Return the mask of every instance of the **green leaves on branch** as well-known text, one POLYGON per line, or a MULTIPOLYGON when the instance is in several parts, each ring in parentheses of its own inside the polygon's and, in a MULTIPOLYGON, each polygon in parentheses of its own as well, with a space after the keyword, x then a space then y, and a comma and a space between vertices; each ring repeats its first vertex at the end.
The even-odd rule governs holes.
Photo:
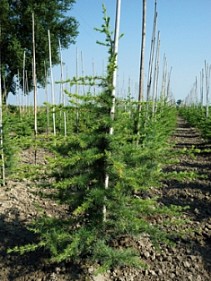
MULTIPOLYGON (((46 80, 45 75, 45 70, 43 66, 44 61, 48 62, 49 58, 48 33, 49 29, 51 32, 51 42, 52 64, 54 65, 58 64, 60 60, 59 55, 59 38, 61 43, 62 48, 68 48, 70 44, 73 44, 78 33, 78 23, 75 18, 71 17, 66 12, 71 10, 75 0, 66 0, 60 1, 56 0, 40 1, 35 0, 17 1, 1 0, 0 5, 0 12, 1 40, 0 47, 4 54, 1 58, 1 65, 3 70, 1 74, 6 87, 4 94, 7 96, 9 92, 16 94, 16 87, 18 72, 23 74, 23 71, 27 71, 27 84, 29 91, 33 88, 32 67, 32 12, 34 13, 35 19, 35 32, 36 54, 36 75, 38 83, 43 86, 46 80), (23 58, 25 52, 25 69, 23 69, 23 58)), ((20 76, 20 86, 24 88, 24 78, 20 76)))

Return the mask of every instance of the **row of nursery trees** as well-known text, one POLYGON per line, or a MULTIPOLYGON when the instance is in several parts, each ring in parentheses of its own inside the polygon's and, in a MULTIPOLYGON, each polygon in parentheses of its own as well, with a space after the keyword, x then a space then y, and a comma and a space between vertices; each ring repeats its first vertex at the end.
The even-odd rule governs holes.
POLYGON ((196 77, 195 81, 189 93, 183 102, 179 100, 179 105, 181 103, 180 112, 183 117, 188 120, 188 122, 194 126, 199 128, 205 138, 210 139, 211 137, 211 127, 210 104, 210 82, 211 70, 211 66, 205 59, 204 66, 200 72, 199 77, 200 78, 196 77), (199 79, 199 84, 198 82, 199 79))
MULTIPOLYGON (((52 47, 51 33, 49 29, 47 33, 48 43, 48 53, 49 61, 44 61, 40 66, 40 55, 36 55, 40 49, 37 45, 35 31, 40 29, 40 22, 36 23, 36 16, 33 11, 31 15, 32 29, 32 49, 30 53, 32 58, 27 58, 30 52, 24 50, 23 54, 22 70, 16 69, 17 74, 14 78, 16 84, 17 106, 22 122, 20 123, 28 123, 28 127, 31 127, 32 115, 34 116, 33 127, 35 139, 40 132, 54 133, 52 135, 62 134, 65 136, 72 133, 68 129, 68 121, 71 116, 68 112, 68 106, 78 102, 77 98, 73 99, 69 99, 69 92, 73 90, 73 85, 77 94, 79 93, 79 87, 83 88, 83 93, 85 96, 85 91, 90 92, 90 86, 81 83, 76 68, 76 76, 72 79, 64 81, 63 59, 62 57, 61 40, 58 38, 59 46, 59 58, 61 73, 60 94, 60 105, 55 105, 55 83, 53 75, 53 59, 52 52, 55 52, 55 41, 52 47), (37 82, 45 86, 46 102, 42 107, 37 107, 37 91, 38 89, 37 82), (27 104, 27 95, 30 88, 33 88, 34 100, 34 104, 33 108, 27 104), (29 73, 27 69, 27 61, 33 60, 32 67, 31 79, 28 79, 29 73), (48 88, 49 73, 50 74, 51 96, 51 103, 49 103, 48 88), (24 121, 25 117, 31 119, 30 123, 24 121), (40 73, 44 70, 44 74, 41 82, 40 73), (35 60, 39 57, 39 63, 35 60), (20 89, 22 87, 22 98, 20 89), (40 116, 46 114, 46 116, 40 116)), ((160 94, 158 90, 160 66, 160 31, 157 32, 157 1, 155 0, 153 27, 151 42, 151 47, 149 57, 148 73, 146 86, 147 90, 145 96, 144 78, 146 27, 146 1, 143 1, 142 36, 140 67, 139 92, 138 97, 138 111, 141 111, 141 102, 145 100, 152 105, 153 114, 156 110, 156 105, 159 100, 168 101, 173 101, 170 92, 170 84, 171 70, 168 71, 166 55, 164 55, 163 63, 162 80, 160 94)), ((0 89, 3 100, 0 100, 0 109, 4 108, 1 106, 7 94, 4 92, 8 87, 7 80, 4 76, 5 70, 2 62, 1 73, 1 85, 0 89)), ((118 39, 122 37, 117 34, 120 16, 117 16, 120 11, 121 2, 117 1, 117 6, 116 25, 114 51, 116 54, 116 60, 117 62, 118 39)), ((114 114, 115 108, 116 84, 116 68, 112 82, 113 89, 112 93, 113 99, 112 115, 114 114)), ((1 131, 2 153, 2 182, 5 183, 5 163, 3 147, 3 131, 1 131)), ((132 98, 131 88, 128 88, 128 98, 132 98)), ((136 117, 136 130, 139 131, 139 123, 136 117)), ((96 86, 92 92, 96 94, 96 86)), ((37 155, 35 150, 35 164, 37 155)), ((2 110, 1 110, 0 123, 2 124, 1 120, 2 110)), ((91 78, 93 84, 95 78, 91 78)), ((14 89, 14 80, 12 85, 14 89)), ((46 48, 47 42, 44 43, 46 48)), ((19 127, 23 126, 19 123, 19 127)), ((74 2, 72 0, 68 2, 74 2)), ((111 33, 110 40, 112 36, 111 33)))
MULTIPOLYGON (((79 262, 83 259, 90 263, 98 263, 97 270, 106 270, 111 267, 119 265, 139 266, 143 265, 138 252, 132 245, 125 248, 118 246, 120 241, 126 237, 137 241, 141 235, 148 235, 156 245, 163 242, 171 242, 179 233, 170 230, 172 225, 180 223, 179 217, 181 213, 180 207, 160 205, 158 200, 150 195, 150 190, 159 186, 162 179, 176 175, 163 173, 163 167, 172 159, 169 144, 169 139, 175 127, 176 121, 176 108, 167 102, 167 97, 164 89, 169 89, 169 80, 165 66, 163 85, 163 93, 160 98, 155 94, 158 71, 158 48, 156 58, 153 58, 155 49, 152 47, 150 59, 149 76, 147 87, 147 100, 143 102, 144 52, 146 25, 146 0, 143 1, 143 24, 142 51, 140 69, 140 89, 139 100, 135 101, 129 97, 124 100, 116 98, 115 93, 120 15, 121 1, 117 0, 117 7, 116 26, 114 36, 110 29, 110 19, 103 8, 103 25, 97 30, 105 35, 105 42, 100 43, 108 48, 107 72, 105 76, 92 76, 74 77, 68 81, 72 89, 74 85, 81 85, 88 89, 86 94, 80 95, 71 91, 65 91, 69 98, 69 106, 43 106, 36 112, 22 115, 17 107, 5 107, 4 126, 4 137, 5 145, 1 147, 6 159, 5 166, 9 172, 13 172, 10 177, 21 177, 32 176, 39 179, 40 185, 46 189, 53 190, 51 199, 67 207, 67 215, 62 217, 49 217, 42 214, 30 226, 30 230, 37 234, 37 239, 34 243, 16 247, 8 251, 23 253, 41 248, 48 249, 52 262, 70 261, 79 262), (18 169, 12 169, 14 163, 13 152, 18 147, 22 149, 30 146, 34 147, 36 159, 39 149, 43 148, 54 156, 49 158, 45 167, 38 162, 32 165, 21 164, 18 169), (52 113, 54 124, 52 132, 46 133, 46 124, 50 123, 47 111, 52 113), (93 94, 92 87, 98 88, 98 94, 93 94), (163 217, 163 220, 157 220, 156 217, 163 217), (55 135, 55 130, 62 133, 55 135)), ((152 46, 155 41, 155 26, 157 14, 155 10, 155 16, 152 46)))

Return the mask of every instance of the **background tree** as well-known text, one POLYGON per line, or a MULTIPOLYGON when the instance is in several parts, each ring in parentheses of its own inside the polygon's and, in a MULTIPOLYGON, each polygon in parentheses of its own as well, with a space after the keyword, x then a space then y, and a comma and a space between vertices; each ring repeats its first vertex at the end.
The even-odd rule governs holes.
MULTIPOLYGON (((32 73, 32 12, 34 12, 35 22, 36 59, 37 79, 38 84, 44 85, 45 77, 45 71, 43 67, 43 62, 48 60, 48 38, 47 33, 49 29, 51 31, 52 65, 59 63, 59 40, 60 40, 62 48, 67 48, 72 42, 73 44, 78 32, 78 23, 75 18, 71 17, 67 13, 75 2, 75 0, 47 0, 1 0, 0 5, 0 14, 1 36, 0 45, 2 56, 1 60, 2 66, 2 95, 5 102, 9 92, 15 93, 16 76, 18 72, 23 66, 23 58, 24 50, 26 56, 25 67, 27 74, 29 89, 30 90, 33 84, 32 73)), ((21 85, 23 88, 23 77, 21 77, 21 85)))

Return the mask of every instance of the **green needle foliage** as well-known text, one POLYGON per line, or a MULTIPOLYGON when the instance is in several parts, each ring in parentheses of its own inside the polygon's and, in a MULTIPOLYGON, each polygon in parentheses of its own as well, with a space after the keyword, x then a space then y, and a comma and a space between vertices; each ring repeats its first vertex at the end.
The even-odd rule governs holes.
MULTIPOLYGON (((109 30, 109 21, 104 11, 104 24, 101 32, 105 33, 108 50, 108 59, 107 76, 103 78, 97 77, 91 79, 82 77, 77 79, 77 84, 92 86, 93 82, 100 87, 101 92, 94 96, 89 94, 81 96, 69 93, 73 112, 78 114, 77 121, 73 125, 73 129, 70 136, 57 138, 51 145, 51 149, 55 156, 50 161, 48 169, 55 181, 48 186, 54 191, 52 196, 58 203, 68 206, 68 213, 66 217, 60 218, 44 216, 34 222, 30 229, 39 235, 39 242, 35 244, 18 247, 12 250, 22 253, 35 250, 39 247, 43 247, 49 250, 53 261, 58 262, 69 260, 77 261, 83 259, 93 263, 97 262, 101 270, 120 265, 139 266, 143 265, 135 248, 129 246, 125 248, 118 246, 118 241, 125 236, 133 239, 147 233, 155 243, 168 240, 174 234, 167 234, 164 224, 157 224, 153 222, 157 216, 162 216, 174 218, 180 214, 180 209, 176 207, 163 207, 159 205, 155 198, 151 198, 149 194, 146 198, 144 196, 152 186, 158 184, 161 170, 167 160, 165 156, 169 147, 168 142, 169 137, 175 127, 176 113, 174 108, 158 107, 156 115, 149 114, 145 117, 143 104, 143 112, 140 116, 141 122, 140 141, 138 145, 134 133, 134 117, 137 106, 129 101, 118 100, 115 118, 111 121, 110 112, 112 101, 112 74, 116 67, 112 36, 109 30), (105 189, 105 175, 109 173, 109 186, 105 189), (103 206, 106 206, 107 218, 105 222, 103 214, 103 206), (114 135, 109 135, 109 129, 112 124, 114 131, 114 135), (124 109, 127 103, 127 110, 124 109)), ((76 78, 73 78, 69 83, 74 84, 76 78)))
POLYGON ((201 106, 191 105, 193 106, 188 106, 180 107, 179 109, 179 113, 180 113, 182 117, 188 121, 188 123, 197 128, 200 130, 204 138, 211 139, 211 117, 206 117, 206 108, 201 106))

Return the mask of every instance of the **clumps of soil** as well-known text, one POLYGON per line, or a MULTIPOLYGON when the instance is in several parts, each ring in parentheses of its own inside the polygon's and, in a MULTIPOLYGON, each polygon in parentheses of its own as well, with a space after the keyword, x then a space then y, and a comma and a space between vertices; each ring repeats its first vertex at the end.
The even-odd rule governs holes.
MULTIPOLYGON (((164 181, 163 188, 152 191, 159 195, 161 204, 167 205, 172 204, 182 206, 190 206, 184 213, 182 217, 188 220, 182 227, 192 229, 188 237, 175 240, 175 246, 161 245, 159 250, 155 249, 147 235, 142 235, 136 242, 136 247, 140 253, 140 257, 149 267, 140 269, 130 268, 119 268, 109 271, 105 275, 94 276, 94 267, 90 266, 86 271, 83 264, 62 263, 60 264, 48 264, 45 262, 48 257, 48 253, 42 250, 20 256, 13 254, 9 254, 5 251, 12 246, 21 245, 36 241, 37 237, 27 229, 27 224, 39 215, 40 210, 39 205, 48 216, 64 216, 68 210, 64 207, 59 206, 48 198, 40 197, 38 188, 31 182, 27 180, 22 181, 8 180, 6 187, 1 187, 0 198, 0 280, 3 281, 63 281, 67 280, 84 281, 92 280, 97 281, 168 281, 172 280, 177 281, 209 281, 211 272, 211 158, 210 143, 203 139, 198 131, 191 127, 182 119, 178 119, 178 127, 174 135, 175 149, 185 149, 194 151, 190 154, 186 153, 180 156, 180 160, 178 164, 168 167, 168 171, 191 171, 196 172, 201 176, 193 181, 180 182, 175 180, 164 181)), ((33 163, 34 153, 30 150, 22 152, 22 161, 26 163, 33 163)), ((38 162, 45 165, 45 152, 38 153, 38 162)), ((132 243, 125 240, 124 243, 132 243)))

